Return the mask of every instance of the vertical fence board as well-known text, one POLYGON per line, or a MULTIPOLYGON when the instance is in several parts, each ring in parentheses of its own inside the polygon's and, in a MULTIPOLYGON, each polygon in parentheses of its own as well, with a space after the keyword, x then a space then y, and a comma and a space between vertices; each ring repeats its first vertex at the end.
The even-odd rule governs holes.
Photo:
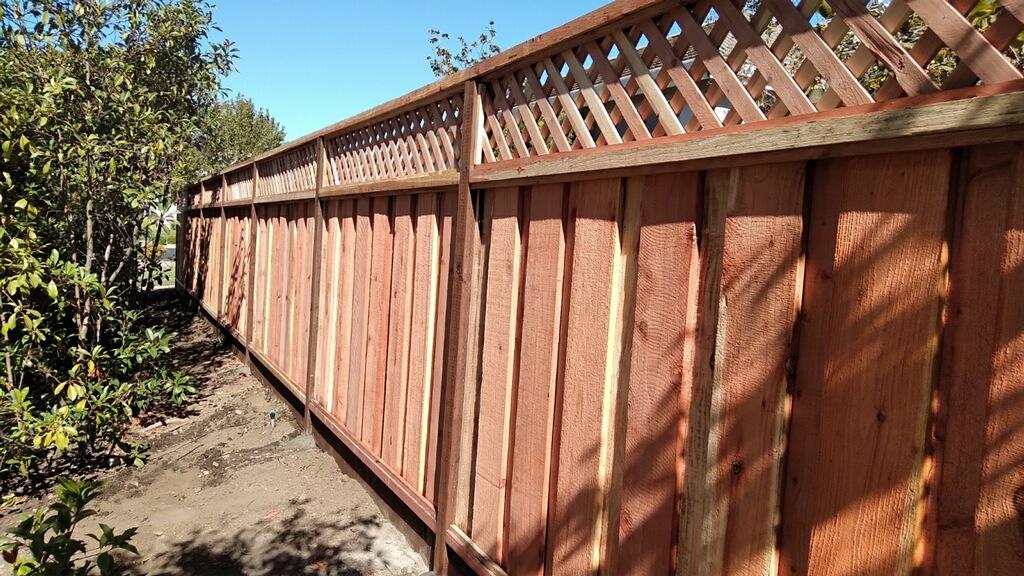
POLYGON ((382 458, 394 471, 402 473, 404 440, 406 432, 406 404, 408 388, 410 336, 412 313, 412 299, 415 240, 413 226, 413 198, 409 195, 395 197, 394 224, 395 228, 391 280, 391 309, 389 315, 389 324, 387 354, 387 368, 384 405, 384 416, 382 458))
POLYGON ((431 400, 427 446, 424 494, 432 502, 436 503, 438 467, 438 431, 442 401, 444 365, 448 319, 448 300, 450 281, 454 217, 457 201, 456 192, 442 192, 440 200, 438 289, 436 303, 435 339, 431 387, 431 400))
POLYGON ((255 216, 255 251, 251 268, 253 272, 253 278, 250 284, 252 288, 252 305, 253 317, 251 318, 250 337, 248 348, 252 350, 261 350, 263 346, 263 327, 265 320, 265 293, 261 280, 263 276, 263 270, 266 263, 266 227, 262 207, 254 207, 252 212, 255 216))
POLYGON ((316 255, 321 261, 321 284, 318 296, 320 301, 318 329, 319 335, 317 340, 321 349, 317 352, 315 385, 313 397, 315 401, 330 410, 333 400, 333 391, 335 372, 332 367, 334 363, 337 331, 337 317, 338 285, 337 272, 340 246, 335 243, 338 239, 338 210, 339 202, 327 200, 323 202, 323 218, 321 223, 323 236, 320 254, 316 255))
POLYGON ((1024 572, 1024 433, 1024 302, 1020 299, 1024 291, 1024 172, 1024 146, 1016 144, 1010 171, 1005 230, 1001 243, 1000 284, 996 329, 995 354, 992 360, 992 378, 988 395, 988 420, 986 428, 986 443, 982 471, 977 520, 978 541, 975 553, 978 562, 976 574, 1011 574, 1024 572))
POLYGON ((433 369, 435 326, 438 282, 438 218, 440 196, 435 193, 419 194, 416 201, 415 262, 412 289, 413 298, 410 343, 405 448, 403 458, 404 476, 419 493, 423 493, 425 478, 425 469, 433 369))
POLYGON ((683 411, 687 422, 683 446, 684 464, 680 506, 681 512, 676 573, 681 574, 717 574, 721 571, 724 521, 714 499, 714 455, 717 445, 715 392, 722 376, 715 363, 722 355, 722 320, 721 278, 724 248, 725 224, 729 204, 737 186, 738 172, 735 168, 708 172, 705 176, 700 238, 697 313, 694 335, 693 383, 688 394, 684 393, 683 411))
MULTIPOLYGON (((831 314, 827 333, 812 335, 819 347, 800 354, 823 355, 816 436, 817 442, 811 524, 807 572, 816 574, 905 573, 911 569, 919 526, 918 511, 922 501, 926 422, 930 408, 939 320, 939 287, 944 275, 943 247, 950 166, 949 152, 830 160, 822 164, 815 180, 814 199, 837 194, 842 201, 834 254, 831 314)), ((811 242, 829 243, 829 239, 816 238, 812 230, 811 242)), ((794 422, 793 435, 807 433, 794 422)))
POLYGON ((669 574, 673 569, 681 463, 680 442, 683 421, 682 396, 688 389, 693 367, 687 367, 687 348, 692 352, 696 294, 692 289, 691 277, 697 274, 697 249, 696 224, 699 219, 699 173, 692 172, 647 177, 643 198, 639 246, 636 304, 628 402, 628 421, 621 519, 619 530, 619 574, 669 574))
POLYGON ((622 206, 621 180, 611 179, 572 184, 570 191, 570 215, 574 228, 574 243, 563 401, 557 479, 552 522, 553 562, 555 573, 572 574, 597 571, 600 560, 600 546, 605 486, 600 481, 606 462, 601 461, 606 449, 601 443, 605 434, 607 396, 616 385, 617 357, 612 353, 616 338, 614 320, 616 314, 615 263, 620 253, 619 228, 622 206))
MULTIPOLYGON (((780 540, 780 575, 795 576, 806 574, 810 555, 810 532, 814 522, 813 509, 816 486, 816 462, 818 446, 818 424, 825 371, 824 340, 829 331, 832 314, 836 240, 843 199, 841 193, 812 194, 809 217, 805 277, 799 327, 801 338, 797 363, 797 372, 793 391, 780 540)), ((827 185, 829 173, 819 164, 814 170, 813 181, 815 187, 827 185)))
POLYGON ((284 272, 283 277, 279 279, 279 295, 280 311, 278 329, 276 333, 277 351, 274 360, 276 364, 289 379, 294 382, 290 359, 295 308, 295 289, 297 282, 297 261, 295 257, 296 241, 296 206, 293 202, 280 207, 279 225, 284 249, 281 265, 284 272))
POLYGON ((372 261, 370 265, 370 307, 366 337, 366 370, 360 432, 361 441, 379 457, 382 453, 383 427, 383 412, 387 363, 387 349, 390 303, 392 255, 392 229, 390 211, 390 199, 383 198, 373 198, 372 213, 373 232, 372 245, 372 261))
POLYGON ((289 269, 288 258, 289 237, 285 232, 282 222, 281 213, 283 209, 281 206, 272 206, 268 210, 270 217, 268 224, 270 228, 269 240, 270 252, 270 262, 267 268, 266 281, 270 296, 267 302, 267 355, 276 366, 281 367, 281 329, 285 322, 285 302, 282 292, 283 282, 287 282, 289 269))
POLYGON ((487 296, 485 308, 477 441, 476 483, 473 498, 473 540, 490 556, 501 563, 504 557, 502 538, 504 530, 511 407, 511 397, 514 387, 514 370, 520 274, 521 235, 519 217, 520 193, 515 187, 493 190, 488 213, 491 233, 488 253, 487 296))
POLYGON ((543 574, 545 562, 546 538, 556 387, 559 376, 559 357, 566 241, 564 224, 565 188, 563 184, 537 185, 530 191, 529 212, 523 216, 528 222, 526 260, 523 275, 524 288, 518 387, 509 505, 512 512, 509 523, 507 566, 509 574, 543 574))
POLYGON ((722 291, 726 304, 724 356, 715 364, 722 369, 718 454, 712 454, 717 464, 715 479, 718 495, 726 510, 723 573, 755 575, 770 573, 776 570, 775 536, 786 419, 787 360, 795 354, 791 346, 796 315, 795 300, 799 288, 804 186, 804 163, 788 163, 739 169, 737 192, 726 220, 722 281, 722 291))
POLYGON ((942 391, 936 424, 936 436, 943 447, 937 453, 939 460, 936 503, 936 532, 934 536, 934 562, 936 575, 972 574, 975 563, 975 519, 980 489, 992 364, 996 346, 997 314, 1000 288, 1001 251, 992 248, 1002 244, 1005 227, 992 224, 1005 221, 1010 187, 1008 167, 1012 161, 1011 150, 1004 146, 969 148, 960 192, 962 207, 951 250, 949 308, 943 351, 940 387, 942 391))
POLYGON ((346 425, 349 398, 348 390, 351 383, 348 379, 352 365, 351 346, 355 305, 355 290, 358 285, 354 274, 356 251, 356 200, 343 200, 335 203, 335 235, 333 249, 338 251, 333 256, 334 264, 334 286, 332 290, 332 299, 336 314, 331 318, 333 334, 331 356, 333 362, 328 365, 332 373, 331 380, 332 385, 330 395, 332 402, 329 406, 339 422, 346 425))
POLYGON ((473 219, 466 227, 471 227, 467 241, 466 253, 462 255, 463 263, 472 267, 465 271, 464 288, 469 293, 466 299, 466 351, 457 375, 462 381, 462 412, 464 420, 459 429, 459 452, 457 463, 456 493, 462 495, 453 504, 454 511, 453 522, 468 534, 472 534, 472 518, 471 513, 475 481, 476 440, 477 428, 477 402, 479 396, 483 317, 483 307, 487 290, 486 280, 488 264, 486 255, 490 232, 490 220, 484 216, 487 205, 491 202, 489 191, 485 191, 474 197, 476 204, 470 208, 471 214, 459 214, 473 219))
POLYGON ((337 388, 337 394, 346 396, 346 414, 337 414, 340 421, 351 431, 359 430, 361 426, 361 391, 364 379, 366 354, 365 349, 367 343, 366 336, 369 305, 370 269, 372 238, 370 199, 360 198, 354 201, 354 251, 351 272, 353 283, 351 326, 349 346, 348 376, 344 385, 337 388))

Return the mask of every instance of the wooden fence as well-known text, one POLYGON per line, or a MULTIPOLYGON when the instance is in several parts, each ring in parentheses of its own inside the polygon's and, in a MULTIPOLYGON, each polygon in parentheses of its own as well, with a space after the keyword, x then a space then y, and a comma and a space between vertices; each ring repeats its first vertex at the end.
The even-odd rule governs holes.
POLYGON ((178 289, 190 294, 436 534, 434 568, 446 574, 452 551, 474 571, 490 574, 1024 574, 1024 79, 1012 59, 1020 48, 1024 4, 1008 0, 988 13, 976 1, 896 0, 879 4, 831 0, 825 17, 819 1, 762 0, 751 13, 729 0, 622 0, 409 95, 285 145, 182 191, 178 289))

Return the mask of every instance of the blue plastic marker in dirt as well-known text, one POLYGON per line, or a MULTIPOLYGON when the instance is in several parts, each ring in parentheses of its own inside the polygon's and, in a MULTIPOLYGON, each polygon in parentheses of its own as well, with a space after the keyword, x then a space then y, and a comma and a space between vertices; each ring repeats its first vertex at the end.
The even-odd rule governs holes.
POLYGON ((276 410, 271 409, 269 412, 270 421, 269 425, 270 427, 270 431, 272 432, 276 426, 276 410))

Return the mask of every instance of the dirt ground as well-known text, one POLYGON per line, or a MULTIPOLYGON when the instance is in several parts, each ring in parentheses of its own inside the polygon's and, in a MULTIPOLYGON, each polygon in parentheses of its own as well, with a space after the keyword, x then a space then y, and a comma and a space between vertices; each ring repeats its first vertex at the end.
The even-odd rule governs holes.
MULTIPOLYGON (((99 512, 95 520, 120 530, 137 525, 139 530, 133 541, 141 556, 122 558, 126 574, 175 575, 420 575, 428 569, 403 536, 387 520, 361 484, 343 474, 332 458, 315 447, 312 437, 302 434, 283 402, 248 373, 227 348, 220 345, 214 330, 199 318, 184 326, 176 351, 199 387, 200 399, 181 415, 139 428, 133 438, 150 444, 149 462, 142 468, 120 468, 105 477, 107 483, 94 506, 99 512), (277 410, 276 427, 269 427, 269 411, 277 410)), ((98 533, 93 523, 84 532, 98 533)), ((4 518, 4 526, 14 523, 12 518, 4 518)))

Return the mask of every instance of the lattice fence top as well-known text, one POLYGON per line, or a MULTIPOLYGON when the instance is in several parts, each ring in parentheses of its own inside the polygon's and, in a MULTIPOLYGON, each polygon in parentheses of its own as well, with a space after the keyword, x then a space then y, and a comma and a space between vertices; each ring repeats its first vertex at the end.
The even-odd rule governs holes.
POLYGON ((304 146, 260 162, 257 167, 259 176, 257 196, 264 196, 314 190, 316 177, 316 144, 308 144, 304 146))
POLYGON ((831 109, 1021 78, 1024 2, 1014 0, 1003 7, 975 0, 893 0, 886 2, 764 0, 744 3, 727 0, 704 0, 687 6, 667 2, 665 9, 649 17, 623 19, 623 25, 602 36, 582 41, 558 53, 526 60, 485 77, 481 83, 484 141, 479 161, 492 162, 657 138, 794 115, 812 114, 831 109))
POLYGON ((423 175, 457 168, 459 156, 459 125, 463 103, 461 94, 455 94, 324 140, 327 158, 324 184, 328 186, 381 180, 400 177, 423 175))
POLYGON ((226 176, 228 190, 226 200, 238 200, 250 198, 252 195, 252 188, 253 172, 252 167, 246 167, 239 170, 228 173, 226 176))

